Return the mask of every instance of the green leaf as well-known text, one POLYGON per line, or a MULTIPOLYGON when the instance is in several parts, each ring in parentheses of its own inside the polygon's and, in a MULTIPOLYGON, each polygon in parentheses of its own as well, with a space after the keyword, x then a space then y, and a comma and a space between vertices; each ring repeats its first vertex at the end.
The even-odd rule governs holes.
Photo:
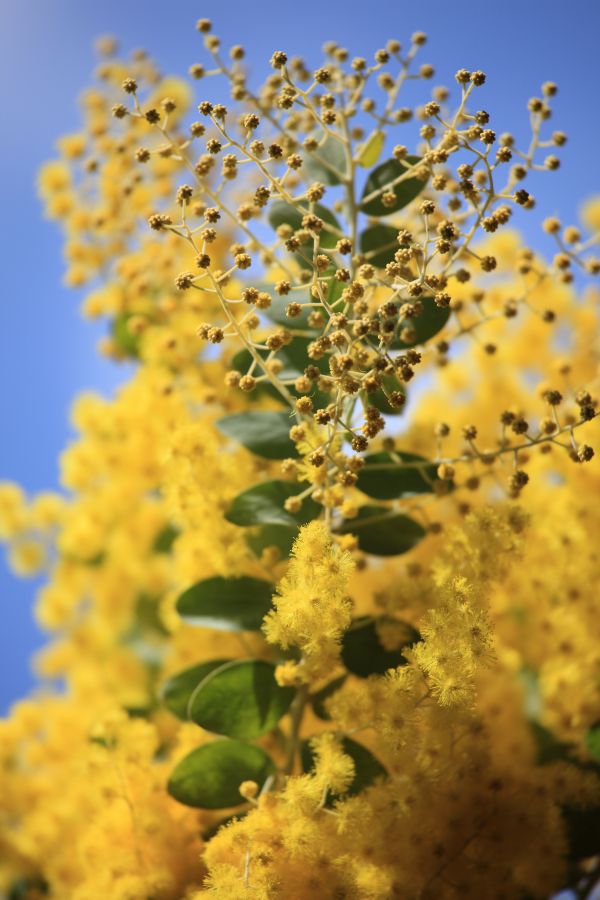
POLYGON ((369 136, 360 149, 357 159, 358 164, 365 168, 370 168, 376 164, 382 152, 385 141, 384 133, 377 128, 369 136))
MULTIPOLYGON (((361 211, 372 216, 386 216, 399 210, 406 206, 419 195, 425 186, 425 182, 413 177, 403 180, 392 187, 388 187, 394 180, 405 174, 407 167, 394 158, 384 162, 370 173, 362 193, 361 211), (397 201, 389 207, 384 205, 381 198, 385 192, 394 193, 397 201)), ((417 164, 421 161, 419 157, 407 156, 405 162, 411 165, 417 164)))
POLYGON ((207 675, 214 670, 218 668, 230 660, 224 659, 217 659, 195 665, 184 670, 171 677, 162 687, 160 694, 162 702, 174 715, 183 720, 188 720, 188 706, 190 698, 194 691, 207 675))
POLYGON ((72 562, 78 565, 87 566, 94 568, 100 567, 106 560, 106 554, 103 550, 93 556, 86 558, 82 558, 69 554, 63 554, 63 558, 72 562))
MULTIPOLYGON (((291 318, 286 314, 286 309, 290 302, 295 301, 302 302, 308 299, 308 295, 305 297, 274 297, 271 306, 264 311, 264 315, 271 321, 290 329, 296 329, 310 332, 316 337, 318 334, 318 330, 309 326, 308 322, 308 318, 313 309, 306 306, 298 316, 291 318)), ((281 358, 281 351, 278 351, 278 358, 281 358)))
POLYGON ((338 691, 346 680, 345 675, 335 679, 323 688, 311 695, 310 700, 314 713, 320 718, 324 720, 330 720, 330 717, 325 706, 325 702, 338 691))
POLYGON ((450 309, 436 306, 433 297, 425 296, 420 299, 424 306, 423 311, 418 317, 401 320, 396 329, 398 335, 406 325, 415 331, 415 338, 411 341, 403 341, 400 337, 396 337, 391 344, 391 349, 407 349, 427 342, 445 326, 450 316, 450 309))
POLYGON ((207 809, 216 809, 239 806, 243 801, 239 793, 239 785, 246 780, 252 780, 262 787, 267 778, 275 772, 275 767, 272 761, 262 748, 234 740, 217 740, 197 748, 180 761, 171 774, 168 784, 168 792, 178 801, 188 806, 207 809))
MULTIPOLYGON (((290 329, 295 329, 305 331, 314 336, 307 339, 295 337, 293 343, 299 343, 307 346, 309 341, 313 339, 320 333, 320 329, 310 326, 308 320, 310 313, 316 311, 312 307, 304 307, 300 315, 292 318, 287 316, 286 309, 291 300, 296 300, 300 302, 315 302, 309 289, 304 297, 274 297, 271 305, 264 313, 269 319, 290 329)), ((331 265, 325 271, 320 273, 321 280, 328 279, 327 288, 324 292, 325 298, 330 305, 334 304, 342 294, 345 284, 333 277, 336 270, 335 266, 331 265)), ((284 347, 278 354, 278 359, 282 357, 293 344, 284 347)))
MULTIPOLYGON (((344 283, 332 277, 329 283, 326 297, 327 303, 332 307, 341 296, 345 287, 344 283)), ((333 274, 336 270, 332 268, 325 273, 326 274, 330 272, 333 274)))
POLYGON ((289 431, 294 422, 286 412, 256 411, 249 411, 226 416, 216 421, 217 428, 225 435, 237 441, 253 453, 267 459, 284 459, 295 455, 295 446, 289 436, 289 431))
POLYGON ((164 636, 168 634, 161 616, 160 601, 160 596, 148 594, 144 592, 140 592, 136 598, 134 623, 132 623, 132 630, 124 636, 135 639, 145 632, 157 633, 164 636))
POLYGON ((289 556, 294 541, 297 536, 298 530, 296 527, 292 527, 273 525, 267 525, 260 528, 253 534, 249 534, 246 539, 249 546, 254 554, 259 557, 266 548, 274 547, 279 551, 281 558, 285 559, 289 556))
POLYGON ((389 500, 433 491, 435 483, 440 481, 437 475, 437 466, 418 455, 396 450, 393 455, 386 452, 378 452, 365 455, 364 459, 365 465, 359 472, 357 486, 363 493, 378 500, 389 500), (402 468, 403 463, 423 463, 422 467, 402 468), (399 458, 401 462, 397 463, 395 457, 399 458))
POLYGON ((367 262, 378 268, 383 268, 388 263, 392 261, 396 252, 400 247, 397 239, 398 229, 379 223, 367 227, 361 234, 359 238, 360 252, 366 256, 367 262))
POLYGON ((390 556, 405 553, 422 540, 426 533, 422 526, 417 522, 409 517, 382 506, 367 505, 360 508, 358 515, 354 518, 343 522, 338 528, 338 532, 343 534, 350 533, 357 537, 359 548, 364 552, 379 556, 390 556))
POLYGON ((181 532, 173 526, 168 524, 156 535, 153 545, 154 552, 159 553, 169 553, 175 540, 181 532))
MULTIPOLYGON (((247 394, 247 398, 250 403, 264 400, 267 396, 272 399, 287 406, 287 402, 280 392, 268 381, 259 383, 251 393, 247 394)), ((234 354, 231 360, 231 367, 236 370, 244 374, 248 371, 253 361, 253 357, 247 349, 243 349, 234 354)), ((278 376, 283 379, 294 378, 299 374, 295 368, 291 368, 287 358, 283 355, 283 351, 279 351, 278 357, 284 364, 284 368, 278 376)), ((263 371, 261 367, 256 366, 253 371, 253 375, 262 375, 263 371)), ((269 351, 260 349, 256 352, 263 358, 267 356, 269 351)))
POLYGON ((390 415, 398 415, 402 414, 404 410, 404 406, 398 407, 392 406, 388 400, 386 393, 390 394, 393 391, 398 391, 406 397, 406 390, 404 385, 400 383, 395 375, 385 375, 383 378, 383 384, 381 388, 372 392, 363 391, 361 394, 368 405, 375 407, 385 414, 390 415))
POLYGON ((49 894, 49 884, 40 876, 27 876, 18 878, 12 882, 8 888, 8 893, 4 897, 8 900, 32 900, 41 896, 45 896, 49 894))
POLYGON ((271 606, 271 599, 274 589, 270 582, 246 576, 231 578, 217 576, 196 583, 179 596, 176 606, 179 615, 189 624, 224 631, 257 631, 261 629, 262 620, 271 606))
POLYGON ((566 833, 569 849, 569 860, 578 861, 597 855, 600 850, 600 805, 591 808, 563 807, 561 811, 566 828, 566 833))
POLYGON ((292 342, 284 347, 278 354, 279 357, 290 371, 295 371, 300 374, 304 372, 307 367, 314 365, 324 374, 329 374, 328 357, 326 356, 319 359, 313 359, 308 356, 308 349, 312 339, 307 339, 299 337, 295 337, 292 342))
POLYGON ((281 525, 292 527, 302 525, 317 517, 321 509, 319 505, 309 497, 305 498, 298 513, 291 513, 284 509, 284 503, 287 498, 297 495, 303 489, 297 484, 279 480, 272 480, 257 485, 241 493, 234 498, 225 517, 229 521, 240 526, 257 525, 281 525))
POLYGON ((400 639, 398 647, 392 650, 386 649, 380 640, 377 629, 377 621, 369 616, 363 616, 354 620, 350 627, 344 634, 342 641, 342 660, 348 671, 360 677, 365 678, 371 675, 383 675, 386 671, 406 664, 407 660, 402 654, 402 647, 411 646, 420 640, 420 633, 409 624, 396 619, 392 620, 395 629, 404 629, 405 633, 400 639))
POLYGON ((303 165, 300 171, 305 175, 307 182, 318 181, 328 185, 336 185, 340 183, 340 177, 344 177, 346 172, 346 157, 342 142, 328 135, 315 151, 305 151, 303 165))
POLYGON ((273 729, 282 716, 286 713, 295 695, 294 687, 282 687, 275 681, 275 664, 261 660, 234 660, 209 674, 198 686, 190 699, 189 710, 190 719, 208 731, 237 739, 252 740, 273 729))
POLYGON ((132 333, 128 327, 128 323, 132 316, 132 313, 118 313, 112 321, 111 328, 111 335, 121 354, 127 357, 139 359, 139 349, 140 341, 139 336, 132 333))
MULTIPOLYGON (((341 742, 343 752, 352 758, 355 766, 355 773, 354 778, 344 796, 354 796, 370 785, 378 778, 387 776, 387 771, 377 758, 361 744, 345 736, 341 742)), ((308 740, 301 743, 301 758, 303 769, 306 773, 313 771, 315 766, 315 755, 308 740)), ((329 791, 327 805, 329 805, 340 796, 329 791)))
POLYGON ((538 765, 545 765, 559 761, 572 761, 573 746, 560 740, 548 729, 536 721, 530 721, 529 723, 534 739, 537 751, 537 757, 536 761, 538 765))
MULTIPOLYGON (((325 374, 329 373, 327 356, 318 360, 314 360, 308 357, 308 346, 312 338, 295 337, 292 342, 281 349, 277 354, 277 358, 282 362, 284 367, 279 375, 280 379, 293 379, 304 373, 308 365, 316 365, 325 374)), ((272 384, 263 382, 258 385, 254 391, 247 395, 250 401, 262 399, 267 396, 281 403, 287 402, 272 384)), ((244 349, 235 354, 231 361, 232 368, 244 373, 248 371, 252 358, 248 350, 244 349)), ((313 400, 315 408, 327 405, 331 400, 330 396, 315 388, 309 395, 313 400)), ((289 385, 288 390, 294 396, 299 396, 293 385, 289 385)), ((263 357, 267 351, 259 351, 263 357)))
POLYGON ((589 753, 596 761, 600 762, 600 722, 597 722, 588 730, 585 736, 585 744, 589 753))
MULTIPOLYGON (((304 213, 284 201, 274 201, 269 208, 268 221, 275 230, 282 224, 288 225, 295 231, 302 228, 302 220, 304 213)), ((334 228, 336 232, 323 228, 320 234, 320 247, 333 248, 343 232, 335 215, 326 207, 318 203, 313 205, 315 214, 326 223, 334 228)), ((300 263, 306 267, 312 268, 312 262, 313 250, 312 243, 308 243, 301 252, 299 251, 296 255, 300 263)))

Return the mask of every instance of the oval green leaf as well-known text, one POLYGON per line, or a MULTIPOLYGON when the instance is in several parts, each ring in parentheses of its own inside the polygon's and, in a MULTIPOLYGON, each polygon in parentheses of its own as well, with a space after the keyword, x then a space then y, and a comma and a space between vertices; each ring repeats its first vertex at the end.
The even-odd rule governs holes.
POLYGON ((300 337, 296 337, 278 353, 278 357, 283 361, 287 370, 296 372, 301 375, 309 365, 311 366, 315 365, 324 375, 329 373, 328 361, 327 357, 316 359, 312 359, 308 354, 308 349, 312 339, 300 337))
POLYGON ((438 333, 446 324, 450 316, 449 308, 438 307, 431 296, 419 298, 423 304, 423 312, 417 317, 399 321, 397 328, 397 335, 401 332, 405 325, 415 330, 415 340, 403 341, 399 336, 395 338, 391 344, 391 349, 407 349, 425 343, 438 333))
MULTIPOLYGON (((391 186, 394 181, 404 175, 408 167, 394 158, 384 162, 370 173, 362 193, 361 211, 372 216, 386 216, 398 211, 406 206, 419 195, 425 186, 425 182, 415 177, 408 178, 391 186), (385 192, 395 193, 396 201, 390 206, 384 205, 381 198, 385 192)), ((410 165, 415 165, 421 161, 419 157, 413 156, 408 156, 405 161, 410 165)))
POLYGON ((298 513, 288 512, 284 507, 285 500, 301 492, 302 488, 297 484, 280 480, 272 480, 257 485, 237 495, 232 502, 225 516, 228 521, 240 526, 259 525, 280 525, 293 527, 305 524, 317 517, 321 509, 319 505, 309 497, 305 498, 298 513))
POLYGON ((600 832, 600 806, 596 805, 589 808, 584 808, 573 806, 562 806, 561 811, 561 816, 565 826, 568 849, 568 859, 575 863, 579 863, 584 859, 597 856, 598 852, 598 836, 600 832))
POLYGON ((421 456, 396 450, 393 455, 386 452, 368 453, 364 458, 365 466, 359 471, 357 488, 370 497, 379 500, 389 500, 433 491, 436 483, 440 483, 437 473, 437 466, 421 456))
POLYGON ((304 151, 304 162, 300 171, 305 177, 308 182, 318 181, 328 185, 338 185, 346 172, 346 157, 342 141, 328 135, 323 142, 313 151, 304 151))
MULTIPOLYGON (((269 208, 268 220, 271 226, 276 229, 283 224, 289 225, 295 231, 302 228, 302 220, 304 213, 284 201, 274 201, 269 208)), ((314 213, 328 225, 332 227, 334 231, 324 228, 320 234, 320 246, 327 248, 334 247, 343 231, 335 215, 326 207, 317 203, 314 207, 314 213)), ((312 245, 307 245, 308 251, 297 255, 312 258, 312 245)))
POLYGON ((344 521, 337 530, 341 534, 351 533, 357 537, 359 548, 364 552, 379 556, 389 556, 402 554, 410 550, 425 536, 426 532, 420 524, 409 517, 382 506, 367 505, 360 508, 358 515, 353 519, 344 521))
POLYGON ((297 536, 298 531, 296 527, 292 527, 273 525, 267 525, 260 528, 253 534, 249 534, 246 539, 249 547, 256 556, 260 557, 265 549, 275 547, 279 552, 280 556, 284 559, 288 557, 291 551, 293 543, 297 536))
MULTIPOLYGON (((293 317, 287 316, 286 309, 290 302, 290 297, 274 297, 270 307, 264 311, 265 316, 271 321, 284 326, 289 329, 296 329, 308 332, 317 335, 318 333, 317 329, 311 328, 308 323, 308 318, 312 309, 306 306, 302 311, 299 316, 293 317)), ((294 300, 298 299, 300 303, 304 299, 308 300, 308 297, 304 298, 298 298, 294 297, 294 300)), ((282 359, 281 350, 278 354, 278 358, 282 359)), ((283 351, 287 348, 283 347, 283 351)))
POLYGON ((347 631, 343 634, 341 656, 344 664, 350 673, 365 678, 371 675, 383 675, 386 671, 406 664, 406 660, 401 651, 403 646, 411 646, 420 639, 419 632, 407 623, 393 620, 395 628, 405 628, 406 634, 401 640, 397 648, 390 650, 385 648, 380 639, 377 630, 377 622, 373 617, 365 616, 355 619, 347 631))
POLYGON ((342 686, 346 679, 345 675, 335 679, 323 688, 311 695, 310 700, 314 713, 320 718, 324 720, 330 720, 331 718, 324 703, 337 692, 342 686))
POLYGON ((600 762, 600 722, 597 722, 588 730, 585 736, 585 744, 588 751, 595 761, 600 762))
POLYGON ((536 763, 541 766, 560 761, 572 762, 577 759, 574 753, 575 748, 573 744, 566 743, 558 739, 554 733, 537 721, 530 721, 529 725, 534 741, 536 749, 536 763))
POLYGON ((177 600, 176 608, 180 616, 189 624, 224 631, 257 631, 261 629, 262 620, 270 608, 274 588, 270 582, 246 576, 231 578, 216 576, 197 583, 186 590, 177 600))
POLYGON ((261 411, 249 411, 226 416, 216 421, 217 428, 225 435, 237 441, 253 453, 267 459, 285 459, 295 454, 295 446, 289 436, 289 431, 295 420, 290 418, 289 414, 285 412, 261 411))
POLYGON ((7 887, 8 893, 2 895, 5 900, 34 900, 49 895, 50 890, 50 886, 42 876, 32 875, 17 878, 10 883, 7 887))
MULTIPOLYGON (((324 357, 318 360, 311 359, 308 355, 308 346, 312 338, 296 337, 278 352, 277 357, 283 364, 284 368, 279 374, 280 379, 294 379, 301 375, 309 365, 316 365, 324 374, 328 374, 328 358, 324 357)), ((267 396, 281 403, 287 403, 281 393, 270 382, 260 382, 254 391, 247 395, 250 402, 261 399, 267 396)), ((251 365, 252 358, 248 350, 244 349, 234 355, 231 361, 231 367, 242 373, 246 373, 251 365)), ((326 394, 315 387, 309 394, 313 400, 315 408, 319 408, 328 404, 331 398, 326 394)), ((293 385, 288 385, 288 391, 294 396, 299 396, 293 385)), ((266 355, 266 351, 260 351, 262 356, 266 355)), ((261 375, 263 370, 258 370, 261 375)))
MULTIPOLYGON (((354 796, 370 785, 378 778, 387 777, 387 771, 380 761, 368 750, 361 744, 345 736, 341 742, 343 752, 352 758, 355 766, 355 774, 353 780, 344 796, 354 796)), ((308 740, 301 743, 301 759, 304 772, 309 773, 314 770, 315 756, 308 740)), ((330 805, 334 800, 338 799, 339 795, 329 792, 326 805, 330 805)))
POLYGON ((361 234, 359 240, 360 252, 365 255, 367 262, 376 267, 382 268, 394 259, 394 255, 400 247, 397 239, 398 229, 379 223, 367 227, 361 234))
POLYGON ((189 702, 189 718, 207 731, 243 740, 252 740, 272 730, 287 711, 295 695, 294 687, 280 687, 275 679, 275 665, 264 660, 234 660, 213 671, 198 685, 189 702))
POLYGON ((119 351, 123 356, 135 359, 139 359, 140 340, 139 335, 133 334, 128 326, 129 321, 132 317, 132 313, 119 313, 114 318, 111 325, 111 335, 119 351))
MULTIPOLYGON (((161 596, 140 592, 135 599, 135 614, 130 629, 122 636, 124 641, 144 644, 148 635, 157 634, 164 636, 169 633, 166 628, 161 615, 160 602, 161 596)), ((152 655, 151 642, 147 646, 148 652, 152 655)), ((141 651, 143 646, 139 645, 137 650, 141 651)))
POLYGON ((209 673, 227 663, 228 659, 217 659, 195 665, 184 670, 171 677, 163 686, 160 693, 162 701, 167 708, 180 719, 188 720, 188 703, 193 692, 209 673))
POLYGON ((159 553, 169 553, 175 540, 181 532, 173 526, 168 523, 156 536, 153 545, 154 552, 159 553))
POLYGON ((217 740, 197 748, 180 761, 171 774, 168 784, 168 792, 178 801, 188 806, 206 809, 216 809, 239 806, 243 801, 239 793, 239 785, 246 780, 252 780, 262 787, 265 782, 276 770, 272 761, 262 748, 238 741, 226 740, 217 740))
POLYGON ((386 394, 396 391, 404 395, 406 401, 406 389, 404 384, 400 382, 395 375, 384 375, 382 387, 373 392, 361 391, 361 395, 369 406, 373 406, 382 412, 387 415, 401 415, 404 411, 405 406, 397 407, 391 405, 386 394))
MULTIPOLYGON (((265 381, 259 383, 254 390, 246 395, 249 403, 260 401, 267 397, 287 406, 287 402, 285 398, 274 386, 271 382, 265 381)), ((231 368, 243 374, 247 373, 253 361, 253 357, 247 349, 243 349, 234 354, 231 360, 231 368)), ((289 366, 287 359, 280 350, 278 357, 284 364, 284 368, 279 375, 280 379, 297 378, 297 371, 289 366)), ((263 374, 262 368, 256 366, 253 371, 254 376, 263 374)), ((258 353, 263 358, 267 356, 269 351, 258 349, 258 353)))

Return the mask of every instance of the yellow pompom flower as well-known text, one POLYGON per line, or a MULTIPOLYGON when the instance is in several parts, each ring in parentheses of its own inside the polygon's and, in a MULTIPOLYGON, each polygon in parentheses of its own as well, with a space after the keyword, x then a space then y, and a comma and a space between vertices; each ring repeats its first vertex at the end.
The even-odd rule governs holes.
POLYGON ((308 683, 320 680, 334 669, 339 657, 341 636, 350 623, 352 604, 347 594, 348 584, 354 568, 351 555, 336 546, 324 522, 315 521, 303 527, 294 545, 288 571, 279 584, 277 594, 274 598, 274 610, 267 615, 263 627, 268 643, 278 644, 284 648, 297 647, 302 654, 298 669, 301 678, 308 683))
POLYGON ((25 497, 23 491, 18 485, 4 482, 0 484, 0 536, 5 540, 15 537, 24 528, 26 521, 26 516, 25 497))

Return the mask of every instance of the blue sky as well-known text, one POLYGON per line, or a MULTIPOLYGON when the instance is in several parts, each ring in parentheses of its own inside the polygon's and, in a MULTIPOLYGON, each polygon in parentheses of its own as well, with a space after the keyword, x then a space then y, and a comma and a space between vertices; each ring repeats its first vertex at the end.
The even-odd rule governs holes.
MULTIPOLYGON (((393 36, 405 43, 414 30, 426 30, 430 39, 422 59, 436 65, 435 84, 449 83, 457 67, 483 68, 489 76, 480 104, 492 114, 495 130, 527 133, 526 101, 545 79, 559 82, 554 125, 570 134, 560 171, 546 178, 543 205, 521 222, 532 243, 541 243, 537 228, 543 215, 560 212, 565 221, 574 221, 582 198, 600 191, 597 157, 599 135, 598 112, 600 4, 585 0, 561 4, 538 0, 506 0, 502 3, 429 0, 428 4, 380 1, 363 4, 339 0, 305 0, 300 4, 278 2, 170 3, 142 0, 0 0, 0 82, 3 86, 3 139, 0 145, 0 186, 6 212, 0 251, 3 290, 0 305, 0 480, 17 480, 30 492, 58 486, 58 455, 71 437, 67 409, 78 390, 93 388, 108 392, 126 376, 125 371, 96 357, 94 346, 103 329, 80 320, 78 295, 62 287, 61 241, 53 224, 43 220, 35 191, 36 168, 52 154, 55 139, 78 126, 77 94, 87 83, 94 64, 93 38, 108 33, 118 36, 125 50, 144 46, 166 71, 184 74, 191 63, 202 59, 201 42, 193 26, 198 17, 210 17, 226 45, 242 42, 260 75, 273 49, 283 49, 317 63, 322 42, 330 38, 367 57, 393 36)), ((3 626, 0 630, 0 713, 32 687, 29 658, 44 638, 33 624, 34 583, 14 580, 0 558, 0 600, 3 626)))

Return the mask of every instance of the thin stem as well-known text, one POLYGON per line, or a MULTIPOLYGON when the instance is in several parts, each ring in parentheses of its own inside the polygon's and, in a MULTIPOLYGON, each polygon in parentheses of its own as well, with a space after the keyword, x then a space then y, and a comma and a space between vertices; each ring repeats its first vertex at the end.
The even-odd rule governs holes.
POLYGON ((282 771, 283 775, 287 776, 292 775, 299 746, 301 725, 309 693, 308 685, 301 685, 297 690, 296 695, 290 708, 290 732, 288 738, 286 757, 282 771))

